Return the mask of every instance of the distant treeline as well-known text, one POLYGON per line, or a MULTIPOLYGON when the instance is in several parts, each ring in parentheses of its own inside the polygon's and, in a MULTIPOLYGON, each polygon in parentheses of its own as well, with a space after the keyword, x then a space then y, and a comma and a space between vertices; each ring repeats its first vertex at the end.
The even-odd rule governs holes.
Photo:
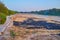
POLYGON ((54 9, 43 10, 37 11, 25 12, 19 12, 22 13, 31 13, 43 15, 49 15, 56 16, 60 16, 60 9, 52 8, 54 9))
POLYGON ((0 3, 0 24, 3 24, 6 20, 6 16, 10 15, 15 14, 15 11, 8 9, 1 1, 0 3))

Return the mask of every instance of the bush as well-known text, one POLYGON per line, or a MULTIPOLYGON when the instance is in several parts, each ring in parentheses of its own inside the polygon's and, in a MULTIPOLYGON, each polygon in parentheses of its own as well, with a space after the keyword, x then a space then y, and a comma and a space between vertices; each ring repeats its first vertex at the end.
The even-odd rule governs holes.
POLYGON ((6 19, 6 15, 2 13, 0 13, 0 24, 1 24, 5 23, 6 19))
POLYGON ((13 39, 16 35, 12 29, 10 32, 10 35, 13 39))

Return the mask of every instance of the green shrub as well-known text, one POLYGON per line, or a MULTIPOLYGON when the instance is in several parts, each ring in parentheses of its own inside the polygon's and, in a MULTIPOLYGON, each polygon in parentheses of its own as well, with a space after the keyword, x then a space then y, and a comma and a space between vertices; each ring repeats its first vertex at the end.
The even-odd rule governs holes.
POLYGON ((13 38, 17 35, 15 33, 12 29, 10 32, 10 36, 13 38))
POLYGON ((0 24, 1 24, 5 23, 6 19, 6 15, 4 13, 0 13, 0 24))

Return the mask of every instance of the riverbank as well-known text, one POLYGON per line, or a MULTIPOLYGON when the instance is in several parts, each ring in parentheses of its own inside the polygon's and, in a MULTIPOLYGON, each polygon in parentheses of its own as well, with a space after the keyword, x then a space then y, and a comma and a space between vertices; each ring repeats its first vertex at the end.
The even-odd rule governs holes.
MULTIPOLYGON (((35 19, 37 22, 38 20, 42 20, 42 21, 50 21, 50 20, 53 20, 52 22, 55 20, 55 21, 58 21, 59 22, 58 20, 56 20, 56 17, 54 16, 51 19, 50 16, 44 16, 44 15, 35 15, 35 14, 15 14, 15 15, 12 15, 11 19, 9 16, 7 21, 6 21, 6 23, 4 27, 6 26, 6 27, 9 27, 8 29, 9 29, 9 31, 6 29, 9 32, 10 32, 10 30, 13 30, 14 33, 15 33, 16 36, 14 36, 15 37, 14 40, 24 40, 24 38, 27 38, 26 40, 28 39, 28 37, 30 37, 30 35, 38 34, 43 36, 44 35, 45 36, 45 35, 52 35, 52 34, 55 35, 55 34, 57 35, 57 34, 60 34, 60 30, 48 30, 48 29, 42 28, 42 29, 27 29, 20 26, 19 28, 18 26, 11 26, 11 25, 13 25, 13 21, 23 22, 25 20, 29 18, 35 19), (53 20, 53 19, 55 19, 53 20), (10 25, 10 24, 12 24, 10 25), (37 19, 37 20, 36 19, 37 19), (7 25, 7 26, 6 26, 7 25), (11 26, 11 27, 10 27, 11 26), (10 28, 10 29, 9 28, 10 28), (17 39, 18 38, 18 39, 17 39)), ((10 40, 11 39, 13 40, 12 37, 10 36, 10 33, 8 34, 10 36, 10 38, 8 36, 6 38, 8 40, 8 39, 10 40)), ((58 19, 60 19, 59 17, 57 17, 58 19)), ((6 34, 7 32, 5 32, 6 34)), ((49 38, 50 39, 51 36, 49 38)), ((59 35, 58 37, 60 37, 59 35)), ((57 38, 57 39, 59 39, 57 38)), ((6 35, 5 36, 6 36, 6 35)), ((41 36, 40 36, 41 37, 41 36)), ((55 37, 54 38, 55 38, 55 37)))

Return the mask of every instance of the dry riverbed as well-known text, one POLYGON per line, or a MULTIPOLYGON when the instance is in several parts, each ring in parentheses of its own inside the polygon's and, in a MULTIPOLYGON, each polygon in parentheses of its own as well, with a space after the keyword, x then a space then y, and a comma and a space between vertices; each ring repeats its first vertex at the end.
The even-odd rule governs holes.
MULTIPOLYGON (((8 31, 8 34, 6 38, 6 35, 4 34, 5 37, 2 37, 2 39, 1 40, 60 40, 60 36, 55 34, 60 34, 60 30, 48 30, 46 28, 42 28, 42 29, 26 29, 26 28, 18 27, 18 26, 12 26, 12 27, 8 28, 8 30, 7 30, 8 31), (11 36, 10 31, 13 31, 13 33, 15 33, 15 35, 14 38, 11 36)), ((52 20, 53 20, 53 23, 57 23, 60 24, 60 22, 59 22, 60 20, 59 20, 60 18, 59 17, 48 16, 48 17, 47 16, 46 17, 42 15, 42 16, 40 15, 38 16, 36 15, 33 17, 33 15, 30 14, 25 14, 23 15, 23 14, 17 14, 12 17, 12 21, 19 21, 20 22, 20 21, 22 22, 28 18, 34 18, 34 20, 38 21, 37 20, 43 20, 43 21, 52 22, 52 20), (57 20, 58 22, 55 21, 56 19, 57 18, 57 20), (37 18, 39 18, 37 19, 37 18), (53 19, 51 20, 51 19, 53 19), (58 22, 59 22, 59 23, 58 22)), ((7 32, 6 32, 7 33, 7 32)), ((1 37, 0 38, 1 38, 1 37)))
POLYGON ((16 26, 13 26, 13 28, 12 26, 10 30, 13 30, 16 35, 14 38, 10 37, 11 38, 7 38, 7 40, 11 40, 9 39, 14 40, 60 40, 60 36, 54 34, 58 34, 60 31, 60 30, 52 30, 50 31, 46 29, 28 29, 16 26))

